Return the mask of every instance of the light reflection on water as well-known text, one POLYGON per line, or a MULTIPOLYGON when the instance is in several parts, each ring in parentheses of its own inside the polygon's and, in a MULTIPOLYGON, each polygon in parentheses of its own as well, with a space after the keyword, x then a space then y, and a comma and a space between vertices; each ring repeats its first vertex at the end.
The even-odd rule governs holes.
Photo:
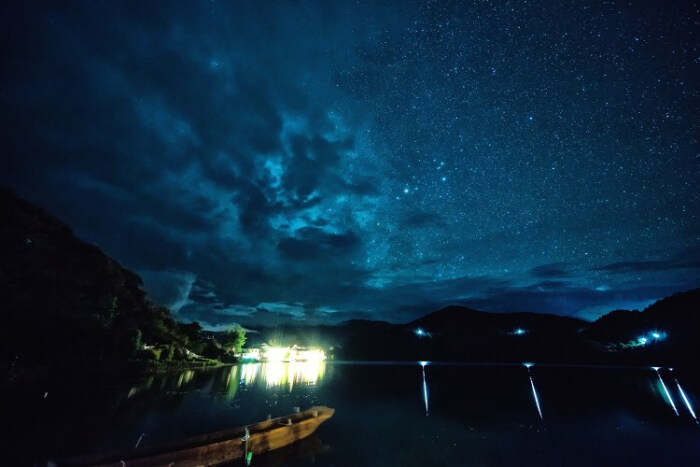
POLYGON ((241 365, 241 379, 246 386, 251 387, 258 385, 263 385, 267 389, 285 388, 291 393, 296 385, 314 386, 320 383, 323 379, 325 373, 326 365, 325 361, 294 361, 288 362, 247 363, 241 365))
POLYGON ((533 396, 537 409, 540 419, 543 420, 543 416, 540 404, 539 399, 532 375, 531 369, 535 364, 528 362, 522 363, 527 369, 533 396))
POLYGON ((428 390, 426 378, 425 366, 429 363, 425 361, 420 361, 419 363, 422 369, 422 387, 424 404, 425 408, 425 412, 426 416, 430 416, 429 415, 428 390))
MULTIPOLYGON (((696 425, 700 426, 700 423, 694 411, 691 403, 689 399, 680 384, 677 378, 674 375, 673 377, 679 392, 690 414, 695 421, 696 425)), ((673 368, 668 369, 673 373, 673 368)))
POLYGON ((673 399, 659 372, 659 367, 652 367, 655 371, 660 383, 663 390, 666 396, 666 399, 670 404, 676 416, 680 416, 673 399))
POLYGON ((22 428, 10 440, 19 455, 36 461, 37 452, 54 457, 132 447, 140 439, 144 447, 264 420, 266 415, 282 416, 297 406, 327 405, 336 409, 336 415, 316 433, 334 450, 319 465, 397 465, 396 456, 404 456, 404 465, 428 464, 436 457, 445 465, 464 465, 462 459, 471 459, 475 465, 497 459, 497 464, 522 463, 522 458, 501 450, 502 445, 516 445, 535 459, 548 455, 539 465, 559 465, 555 461, 569 460, 568 465, 605 465, 605 453, 634 452, 645 466, 653 459, 670 466, 652 448, 670 443, 680 447, 669 455, 681 458, 697 447, 696 414, 700 379, 686 370, 659 369, 653 373, 647 368, 573 368, 528 364, 527 380, 521 367, 449 365, 438 362, 404 362, 393 364, 330 362, 246 363, 208 370, 192 370, 147 376, 138 380, 119 380, 108 386, 90 386, 87 381, 66 380, 51 388, 47 399, 41 394, 4 406, 17 411, 5 414, 4 419, 22 428), (383 446, 381 459, 368 458, 367 451, 358 448, 370 438, 383 446), (585 451, 589 458, 579 457, 583 444, 601 446, 600 451, 585 451), (680 416, 670 409, 672 399, 680 416), (546 409, 549 419, 539 421, 546 409))
POLYGON ((531 374, 530 373, 529 377, 534 399, 539 415, 540 419, 543 420, 542 410, 541 409, 537 392, 534 383, 533 379, 531 374))
POLYGON ((188 383, 193 379, 194 375, 194 371, 190 370, 187 370, 180 374, 179 379, 177 384, 178 388, 182 386, 184 382, 184 384, 188 383))

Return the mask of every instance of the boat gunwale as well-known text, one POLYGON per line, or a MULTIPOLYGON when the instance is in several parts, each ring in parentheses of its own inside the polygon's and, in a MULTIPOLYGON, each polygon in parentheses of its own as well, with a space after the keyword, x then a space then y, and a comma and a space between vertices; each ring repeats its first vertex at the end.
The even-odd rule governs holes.
POLYGON ((202 447, 223 443, 244 437, 247 429, 250 437, 264 435, 278 428, 291 428, 306 422, 317 421, 319 425, 332 416, 336 410, 325 406, 315 406, 306 410, 242 426, 206 434, 198 435, 181 440, 164 442, 160 444, 104 453, 94 453, 70 457, 57 462, 56 465, 83 465, 106 464, 122 460, 142 460, 146 458, 195 449, 202 447))

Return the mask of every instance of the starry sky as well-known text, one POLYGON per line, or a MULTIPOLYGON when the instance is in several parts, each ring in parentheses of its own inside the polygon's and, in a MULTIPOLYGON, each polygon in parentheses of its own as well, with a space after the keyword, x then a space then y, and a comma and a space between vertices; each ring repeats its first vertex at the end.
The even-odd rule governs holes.
POLYGON ((6 2, 0 9, 2 183, 70 224, 80 238, 96 245, 141 276, 152 300, 168 305, 177 318, 215 328, 231 323, 335 323, 355 317, 405 322, 451 303, 492 311, 535 311, 592 319, 614 308, 641 308, 668 294, 700 286, 699 154, 700 14, 694 2, 674 1, 364 1, 6 2))

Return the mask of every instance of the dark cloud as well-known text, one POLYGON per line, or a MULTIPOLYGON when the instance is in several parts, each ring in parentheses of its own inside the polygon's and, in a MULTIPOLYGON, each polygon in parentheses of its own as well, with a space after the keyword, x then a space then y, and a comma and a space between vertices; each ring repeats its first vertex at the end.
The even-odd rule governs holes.
POLYGON ((553 280, 544 280, 527 287, 529 290, 544 291, 550 291, 566 289, 571 287, 571 284, 569 282, 553 280))
POLYGON ((649 5, 622 18, 608 7, 581 8, 579 3, 512 7, 463 3, 379 2, 358 6, 349 2, 189 3, 164 8, 138 3, 60 3, 24 2, 3 4, 0 17, 3 69, 0 79, 0 149, 3 165, 0 181, 68 222, 78 234, 146 277, 146 287, 153 298, 174 307, 182 319, 222 325, 229 319, 335 321, 344 317, 369 316, 401 321, 452 302, 495 310, 528 309, 570 314, 647 299, 697 285, 699 223, 695 152, 697 111, 686 90, 698 88, 694 68, 695 29, 668 25, 691 24, 695 13, 684 5, 649 5))
POLYGON ((342 182, 345 189, 355 194, 362 195, 379 195, 378 187, 380 182, 371 178, 366 178, 368 179, 364 179, 352 182, 342 182))
POLYGON ((342 234, 327 233, 320 229, 308 227, 297 231, 297 237, 290 237, 282 239, 278 244, 278 248, 281 254, 286 258, 294 260, 311 261, 325 258, 331 260, 340 256, 344 256, 352 253, 361 246, 359 238, 354 233, 350 232, 342 234))
POLYGON ((564 278, 570 276, 566 263, 553 263, 551 264, 546 264, 542 265, 532 268, 530 272, 534 277, 546 279, 547 278, 564 278))
POLYGON ((656 261, 637 261, 617 262, 594 268, 591 270, 609 272, 615 274, 642 273, 665 271, 671 269, 700 269, 700 260, 690 260, 672 259, 674 260, 656 261))
POLYGON ((309 139, 297 134, 290 143, 292 155, 286 174, 283 179, 287 190, 296 198, 305 199, 321 184, 322 178, 326 173, 328 167, 337 165, 341 158, 340 151, 347 151, 349 142, 332 143, 316 134, 309 139))
POLYGON ((166 270, 164 271, 141 271, 140 274, 149 293, 149 298, 155 302, 167 306, 173 313, 178 314, 181 308, 196 297, 201 299, 206 297, 198 297, 197 290, 193 288, 194 282, 196 278, 193 274, 180 272, 172 270, 166 270))

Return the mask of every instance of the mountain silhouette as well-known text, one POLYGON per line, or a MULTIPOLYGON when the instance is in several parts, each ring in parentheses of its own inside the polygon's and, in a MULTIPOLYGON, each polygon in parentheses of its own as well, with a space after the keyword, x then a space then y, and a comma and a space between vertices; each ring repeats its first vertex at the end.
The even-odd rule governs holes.
POLYGON ((0 369, 7 371, 19 367, 30 367, 121 359, 131 357, 142 343, 165 344, 183 340, 182 329, 170 316, 168 310, 150 303, 144 291, 140 277, 122 266, 97 247, 86 243, 75 236, 70 227, 37 206, 20 198, 8 190, 0 188, 0 211, 3 221, 0 227, 0 294, 3 298, 0 332, 0 369))

